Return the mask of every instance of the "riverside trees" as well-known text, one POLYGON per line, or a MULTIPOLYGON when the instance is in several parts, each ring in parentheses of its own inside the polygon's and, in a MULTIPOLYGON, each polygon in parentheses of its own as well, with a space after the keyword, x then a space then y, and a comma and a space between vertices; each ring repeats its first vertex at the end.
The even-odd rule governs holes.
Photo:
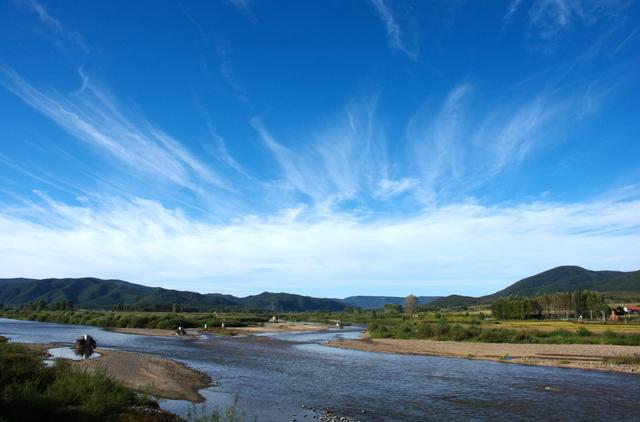
POLYGON ((496 318, 503 319, 540 319, 581 317, 599 317, 601 310, 609 314, 609 309, 601 293, 592 291, 573 291, 575 292, 556 293, 527 298, 521 297, 514 297, 499 299, 493 302, 491 306, 492 313, 496 318))

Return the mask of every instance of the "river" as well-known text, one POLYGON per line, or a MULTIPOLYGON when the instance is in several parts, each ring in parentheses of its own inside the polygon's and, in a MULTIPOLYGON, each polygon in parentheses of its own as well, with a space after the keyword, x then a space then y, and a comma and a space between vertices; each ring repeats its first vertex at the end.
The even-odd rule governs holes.
MULTIPOLYGON (((563 368, 532 366, 451 358, 386 354, 330 348, 320 343, 339 338, 357 338, 361 331, 357 328, 306 333, 281 333, 265 335, 234 337, 202 336, 196 340, 168 337, 153 337, 114 333, 91 327, 0 319, 0 334, 14 341, 31 343, 70 342, 82 334, 92 334, 101 347, 148 353, 176 360, 208 373, 217 381, 217 385, 201 390, 208 408, 229 406, 238 396, 238 410, 250 420, 267 421, 290 421, 295 414, 298 421, 313 416, 307 408, 332 408, 336 414, 348 416, 361 420, 410 421, 443 419, 484 420, 540 419, 551 420, 639 420, 640 376, 563 368)), ((184 401, 166 400, 161 403, 162 407, 183 415, 193 410, 193 404, 184 401)))

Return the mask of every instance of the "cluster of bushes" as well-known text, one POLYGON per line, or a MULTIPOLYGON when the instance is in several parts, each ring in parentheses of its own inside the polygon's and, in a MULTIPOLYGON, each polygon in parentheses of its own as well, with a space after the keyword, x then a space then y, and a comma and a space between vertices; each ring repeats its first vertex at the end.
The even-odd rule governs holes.
MULTIPOLYGON (((42 359, 42 355, 19 345, 7 343, 5 338, 0 337, 0 420, 106 420, 139 420, 144 415, 137 415, 134 406, 157 407, 157 403, 151 401, 146 397, 140 396, 113 379, 101 374, 80 374, 72 370, 69 364, 61 360, 52 367, 44 367, 42 359)), ((165 419, 170 415, 164 414, 165 419)))
POLYGON ((369 331, 373 338, 425 339, 457 341, 470 341, 496 343, 532 343, 555 344, 604 344, 627 345, 640 345, 640 333, 624 333, 607 330, 603 333, 594 333, 582 327, 574 331, 561 329, 548 331, 536 330, 521 330, 484 327, 478 324, 450 324, 443 320, 437 323, 419 322, 415 323, 407 322, 395 325, 388 325, 374 322, 369 325, 369 331))

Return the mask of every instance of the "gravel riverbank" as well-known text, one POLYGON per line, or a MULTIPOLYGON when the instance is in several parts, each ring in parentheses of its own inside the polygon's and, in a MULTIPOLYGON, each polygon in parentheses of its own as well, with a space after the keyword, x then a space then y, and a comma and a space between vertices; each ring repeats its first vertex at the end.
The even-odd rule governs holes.
POLYGON ((365 351, 421 355, 443 356, 472 359, 489 360, 512 363, 553 366, 640 374, 640 365, 620 365, 608 363, 605 359, 618 356, 627 356, 640 355, 640 346, 595 345, 579 344, 523 344, 489 343, 419 340, 385 339, 362 339, 358 340, 344 340, 329 342, 327 346, 365 351))

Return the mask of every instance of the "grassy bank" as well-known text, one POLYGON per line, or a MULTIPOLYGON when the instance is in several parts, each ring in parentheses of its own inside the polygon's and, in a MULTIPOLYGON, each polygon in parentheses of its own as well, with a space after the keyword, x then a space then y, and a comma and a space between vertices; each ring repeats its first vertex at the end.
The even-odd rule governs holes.
POLYGON ((478 342, 497 343, 529 343, 552 344, 604 344, 636 346, 640 345, 640 333, 609 330, 598 332, 590 330, 584 327, 573 329, 538 330, 534 328, 521 329, 497 328, 493 325, 479 323, 450 323, 442 320, 438 322, 412 321, 405 321, 393 324, 383 322, 372 322, 369 326, 369 333, 374 338, 419 339, 478 342))
POLYGON ((5 338, 0 337, 0 420, 14 421, 47 420, 66 420, 161 421, 178 420, 176 416, 166 412, 152 411, 157 407, 157 403, 135 393, 118 382, 102 374, 87 375, 75 372, 67 362, 59 361, 52 367, 44 367, 42 353, 30 350, 20 345, 7 343, 5 338))
POLYGON ((205 323, 209 327, 218 327, 223 323, 228 327, 242 327, 268 321, 269 316, 259 314, 237 313, 220 316, 210 313, 185 313, 106 311, 84 310, 55 311, 49 310, 33 311, 19 310, 1 310, 0 317, 13 319, 95 326, 104 327, 137 328, 174 329, 180 326, 187 328, 203 327, 205 323))
MULTIPOLYGON (((366 310, 354 312, 313 312, 276 314, 290 321, 301 321, 331 324, 339 319, 347 326, 351 323, 368 324, 371 337, 378 338, 421 339, 505 343, 586 344, 640 345, 640 325, 635 317, 629 321, 604 323, 594 320, 582 323, 554 320, 519 320, 497 321, 490 318, 490 312, 421 312, 411 317, 403 313, 366 310)), ((273 314, 267 311, 255 312, 234 312, 224 313, 196 312, 190 313, 81 310, 17 310, 5 309, 0 311, 0 317, 47 322, 87 325, 109 328, 144 328, 173 330, 179 326, 190 328, 203 327, 205 323, 210 328, 220 327, 223 322, 226 327, 244 327, 266 322, 273 314)))

